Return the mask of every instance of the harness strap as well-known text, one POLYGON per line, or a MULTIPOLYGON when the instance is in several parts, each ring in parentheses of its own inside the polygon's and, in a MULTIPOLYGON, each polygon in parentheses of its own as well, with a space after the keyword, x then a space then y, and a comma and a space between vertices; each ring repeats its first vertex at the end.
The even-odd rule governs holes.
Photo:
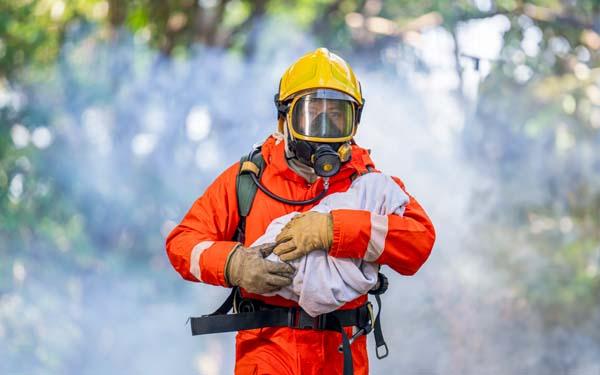
POLYGON ((334 317, 334 322, 337 326, 337 331, 341 333, 342 339, 343 366, 343 375, 354 375, 352 356, 350 344, 348 337, 344 329, 340 320, 334 317))
POLYGON ((368 303, 358 308, 350 310, 340 310, 312 317, 301 308, 290 308, 266 305, 259 310, 232 314, 213 314, 190 318, 192 335, 199 335, 229 332, 267 327, 286 327, 298 329, 306 329, 340 331, 340 326, 352 326, 363 327, 369 324, 370 317, 368 303))
MULTIPOLYGON (((204 316, 209 316, 226 315, 233 307, 236 295, 237 294, 239 293, 239 287, 235 286, 236 287, 233 287, 231 292, 229 295, 219 308, 212 313, 204 316)), ((198 319, 196 318, 190 318, 191 321, 192 319, 192 325, 193 323, 193 319, 198 319)), ((192 335, 193 333, 193 327, 192 329, 192 335)))
POLYGON ((197 335, 230 332, 268 327, 286 327, 300 329, 330 330, 341 333, 342 339, 341 349, 343 356, 344 375, 353 375, 353 367, 351 351, 351 343, 343 328, 345 326, 356 326, 362 329, 364 334, 369 334, 372 326, 376 347, 376 355, 378 359, 386 358, 390 352, 383 336, 380 316, 382 309, 381 295, 387 290, 387 278, 379 272, 379 288, 369 293, 375 295, 378 310, 377 314, 373 320, 370 302, 354 310, 339 310, 313 318, 301 308, 287 308, 270 305, 254 300, 242 298, 238 287, 233 287, 230 294, 220 307, 211 314, 189 319, 191 327, 192 335, 197 335), (238 311, 246 311, 233 314, 227 314, 234 306, 238 295, 240 301, 236 309, 238 311))
POLYGON ((373 327, 374 335, 376 346, 376 355, 379 360, 388 356, 388 348, 383 336, 382 331, 380 315, 382 310, 382 304, 380 296, 386 292, 389 286, 389 282, 387 278, 383 273, 379 272, 378 275, 378 281, 375 288, 369 291, 368 293, 375 296, 378 308, 378 312, 374 319, 373 323, 373 327), (386 349, 384 353, 380 354, 380 348, 386 349))
POLYGON ((265 327, 284 327, 288 326, 289 318, 289 312, 283 309, 267 310, 243 313, 232 314, 212 315, 190 318, 192 335, 197 335, 219 333, 230 332, 244 330, 255 329, 265 327))
POLYGON ((192 335, 220 333, 268 327, 286 327, 300 329, 326 330, 338 332, 342 335, 343 375, 353 375, 353 367, 350 341, 343 328, 348 326, 367 327, 371 324, 370 302, 358 308, 350 310, 338 310, 333 312, 312 317, 301 308, 290 308, 268 305, 261 302, 246 299, 241 302, 246 302, 242 311, 250 306, 257 310, 232 314, 225 313, 233 307, 234 298, 238 290, 235 288, 225 302, 212 314, 199 317, 190 317, 192 335), (251 302, 256 302, 255 306, 251 302))
POLYGON ((376 355, 378 359, 381 359, 387 357, 389 353, 388 348, 383 336, 380 317, 382 306, 380 295, 376 294, 375 296, 378 307, 378 311, 374 323, 373 332, 376 345, 376 355), (386 351, 380 354, 380 348, 386 349, 384 350, 386 351))
POLYGON ((257 191, 257 187, 253 181, 252 176, 256 178, 260 179, 264 166, 264 161, 261 151, 260 145, 254 152, 241 158, 240 163, 240 168, 236 180, 236 191, 238 207, 239 221, 234 238, 238 242, 245 243, 245 236, 246 218, 250 211, 257 191))

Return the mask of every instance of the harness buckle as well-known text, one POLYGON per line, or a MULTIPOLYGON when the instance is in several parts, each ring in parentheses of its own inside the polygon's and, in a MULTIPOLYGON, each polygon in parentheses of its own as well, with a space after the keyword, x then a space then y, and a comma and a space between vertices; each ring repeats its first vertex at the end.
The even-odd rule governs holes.
POLYGON ((312 317, 302 309, 294 308, 290 308, 288 311, 288 328, 304 329, 323 330, 327 321, 326 314, 321 314, 316 317, 312 317))
POLYGON ((384 341, 384 343, 378 346, 376 346, 376 357, 380 360, 388 356, 389 352, 387 344, 384 341), (380 348, 383 348, 383 351, 380 350, 380 348))
POLYGON ((298 317, 297 322, 297 327, 301 329, 314 329, 316 324, 315 323, 317 319, 313 318, 307 314, 307 313, 300 309, 299 309, 297 313, 298 317))
POLYGON ((365 327, 365 333, 367 334, 371 332, 375 325, 375 316, 374 312, 373 307, 370 301, 369 300, 366 304, 368 313, 369 313, 369 324, 365 327))
MULTIPOLYGON (((363 326, 358 326, 356 331, 349 339, 349 344, 352 345, 355 340, 360 337, 368 335, 373 329, 375 324, 375 317, 372 305, 370 301, 366 301, 368 302, 362 307, 366 307, 366 309, 361 308, 357 311, 358 315, 357 318, 357 322, 364 322, 366 317, 367 321, 363 326), (368 313, 368 317, 364 316, 368 313)), ((338 347, 338 350, 341 354, 343 351, 343 346, 341 343, 338 347)))
POLYGON ((258 301, 250 299, 242 298, 240 300, 236 300, 234 305, 235 307, 235 311, 233 312, 240 313, 250 313, 258 311, 261 309, 261 303, 258 301))

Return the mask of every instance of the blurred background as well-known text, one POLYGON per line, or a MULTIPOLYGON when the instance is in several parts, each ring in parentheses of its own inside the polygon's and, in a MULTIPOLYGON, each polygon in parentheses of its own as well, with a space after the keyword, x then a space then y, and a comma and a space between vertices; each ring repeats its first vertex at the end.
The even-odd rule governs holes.
POLYGON ((600 2, 592 0, 489 1, 333 0, 304 1, 232 0, 1 0, 0 5, 0 374, 227 374, 233 372, 234 334, 191 338, 186 318, 214 310, 227 294, 226 289, 186 282, 172 269, 164 251, 164 238, 213 178, 277 128, 272 98, 284 69, 304 53, 323 45, 350 61, 363 85, 366 106, 356 142, 370 148, 377 167, 404 180, 408 189, 429 212, 439 235, 429 262, 412 278, 387 272, 392 285, 383 299, 383 328, 392 355, 376 361, 370 340, 372 373, 439 374, 600 374, 600 2))

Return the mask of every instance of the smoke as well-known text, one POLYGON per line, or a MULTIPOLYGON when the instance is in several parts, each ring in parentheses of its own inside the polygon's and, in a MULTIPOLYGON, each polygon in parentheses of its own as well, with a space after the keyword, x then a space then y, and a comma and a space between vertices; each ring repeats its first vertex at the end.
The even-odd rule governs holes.
MULTIPOLYGON (((50 145, 43 149, 37 173, 51 182, 67 201, 86 215, 67 218, 64 227, 81 228, 101 252, 82 240, 35 244, 32 254, 12 252, 13 288, 0 296, 0 371, 5 374, 37 373, 68 374, 141 373, 152 374, 177 373, 219 374, 232 373, 234 362, 234 334, 190 337, 187 316, 211 312, 228 293, 224 289, 182 281, 168 263, 163 246, 165 236, 217 174, 268 136, 276 127, 272 98, 283 70, 299 56, 319 46, 283 21, 274 20, 262 25, 256 54, 249 62, 232 52, 197 47, 186 57, 166 58, 149 49, 134 36, 121 32, 115 41, 105 42, 90 33, 75 29, 50 75, 43 83, 20 82, 19 89, 27 94, 30 105, 45 109, 49 115, 37 125, 52 130, 50 145), (61 245, 60 256, 44 256, 61 245)), ((494 176, 477 169, 463 151, 464 125, 471 113, 454 94, 458 84, 453 68, 452 46, 446 33, 436 28, 424 36, 424 48, 442 67, 429 72, 420 71, 401 48, 388 50, 383 58, 388 69, 372 69, 366 56, 347 56, 362 82, 367 103, 356 141, 370 150, 379 169, 401 178, 430 215, 437 229, 437 242, 429 261, 413 278, 387 273, 392 287, 383 298, 383 326, 391 356, 378 362, 370 344, 371 373, 451 374, 466 373, 557 373, 592 374, 600 371, 600 350, 592 337, 563 326, 549 328, 512 285, 507 275, 494 266, 495 242, 507 239, 489 238, 482 228, 490 213, 502 209, 502 196, 494 176)), ((25 142, 19 126, 12 141, 25 142)), ((515 246, 534 246, 515 237, 515 246)), ((532 268, 541 266, 539 259, 530 259, 532 268)))

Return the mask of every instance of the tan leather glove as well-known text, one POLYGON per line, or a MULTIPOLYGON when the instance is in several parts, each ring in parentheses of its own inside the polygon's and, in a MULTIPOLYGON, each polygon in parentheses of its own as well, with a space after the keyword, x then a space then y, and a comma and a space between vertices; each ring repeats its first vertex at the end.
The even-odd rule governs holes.
POLYGON ((277 245, 273 252, 279 256, 282 261, 287 262, 301 257, 315 250, 322 250, 329 251, 333 238, 333 221, 330 214, 310 211, 293 218, 282 230, 276 238, 277 245))
POLYGON ((292 283, 294 268, 288 264, 284 263, 277 263, 264 259, 272 252, 275 245, 274 243, 270 243, 248 248, 238 245, 229 256, 225 266, 225 280, 232 286, 239 286, 251 293, 262 294, 276 291, 292 283))

